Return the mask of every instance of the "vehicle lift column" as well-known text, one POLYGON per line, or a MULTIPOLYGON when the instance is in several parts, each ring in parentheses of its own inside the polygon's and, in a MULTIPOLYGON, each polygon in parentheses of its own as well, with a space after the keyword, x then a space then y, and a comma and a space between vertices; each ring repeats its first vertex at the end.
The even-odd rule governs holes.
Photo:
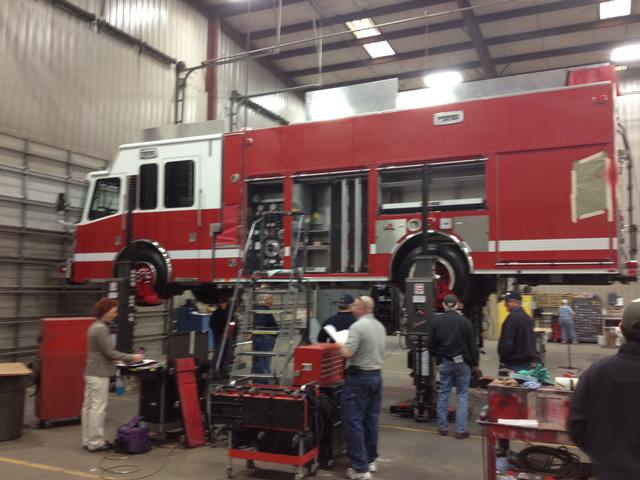
POLYGON ((135 322, 136 302, 136 272, 132 261, 133 257, 133 211, 136 205, 137 191, 137 176, 129 176, 127 179, 127 200, 126 223, 126 254, 123 262, 125 266, 124 271, 129 272, 126 277, 118 279, 118 290, 117 295, 119 303, 118 316, 116 319, 116 349, 122 352, 129 353, 133 353, 133 343, 135 322))
POLYGON ((412 400, 394 405, 390 408, 391 413, 411 417, 416 421, 428 421, 436 418, 436 395, 435 362, 427 347, 428 336, 435 314, 433 305, 434 295, 434 282, 433 273, 434 259, 429 254, 428 244, 429 222, 429 194, 430 166, 426 163, 423 167, 422 184, 422 254, 416 257, 414 277, 405 279, 405 303, 407 319, 405 336, 408 350, 408 366, 411 370, 415 387, 415 395, 412 400))

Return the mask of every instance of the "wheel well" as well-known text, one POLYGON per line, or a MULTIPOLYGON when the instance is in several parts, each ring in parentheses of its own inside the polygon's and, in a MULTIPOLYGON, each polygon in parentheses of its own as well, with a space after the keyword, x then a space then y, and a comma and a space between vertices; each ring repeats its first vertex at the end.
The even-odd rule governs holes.
MULTIPOLYGON (((399 277, 398 279, 400 266, 405 256, 415 249, 421 246, 423 234, 419 234, 406 240, 399 248, 393 257, 393 261, 391 269, 391 278, 393 283, 401 283, 399 277)), ((429 234, 429 243, 431 244, 436 243, 440 245, 449 245, 457 249, 464 259, 464 261, 468 263, 466 256, 462 254, 462 250, 460 249, 459 245, 446 236, 436 233, 429 234)), ((471 265, 468 266, 471 270, 471 265)))

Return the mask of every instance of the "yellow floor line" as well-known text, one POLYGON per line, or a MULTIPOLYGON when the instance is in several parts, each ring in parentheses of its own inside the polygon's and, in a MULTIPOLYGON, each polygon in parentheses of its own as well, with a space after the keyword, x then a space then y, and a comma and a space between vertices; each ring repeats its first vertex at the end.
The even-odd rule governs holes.
POLYGON ((29 468, 74 476, 91 479, 100 479, 99 475, 92 474, 80 471, 72 470, 45 464, 42 464, 5 457, 0 456, 0 462, 23 466, 29 468))

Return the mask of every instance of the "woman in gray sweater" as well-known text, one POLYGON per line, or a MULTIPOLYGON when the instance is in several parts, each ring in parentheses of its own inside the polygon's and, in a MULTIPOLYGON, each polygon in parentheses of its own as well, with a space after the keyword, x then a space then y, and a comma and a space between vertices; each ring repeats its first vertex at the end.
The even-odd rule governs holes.
POLYGON ((118 302, 112 299, 104 298, 97 302, 93 310, 96 319, 89 328, 87 333, 88 347, 87 361, 84 373, 85 386, 81 420, 82 426, 82 440, 84 448, 91 452, 95 452, 108 450, 111 446, 104 438, 104 426, 109 389, 109 378, 117 373, 114 362, 119 360, 129 363, 139 362, 143 360, 143 355, 122 353, 114 349, 108 325, 118 316, 118 302))

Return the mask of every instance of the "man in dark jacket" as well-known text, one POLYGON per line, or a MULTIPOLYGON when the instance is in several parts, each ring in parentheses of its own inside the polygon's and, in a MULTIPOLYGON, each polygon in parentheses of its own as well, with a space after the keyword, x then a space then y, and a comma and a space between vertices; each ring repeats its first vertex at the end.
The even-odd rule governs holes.
POLYGON ((513 371, 528 370, 532 368, 532 363, 536 358, 535 343, 535 339, 533 331, 533 321, 521 306, 521 297, 520 293, 516 291, 506 293, 505 302, 509 313, 502 326, 501 334, 498 346, 498 353, 502 367, 513 371))
POLYGON ((348 330, 351 325, 356 321, 351 311, 351 306, 354 300, 351 295, 345 294, 339 299, 338 306, 338 313, 337 313, 326 320, 322 325, 318 334, 317 339, 317 343, 326 343, 328 339, 332 344, 333 341, 324 329, 325 326, 331 325, 335 327, 337 331, 348 330))
MULTIPOLYGON (((228 298, 220 298, 217 303, 217 308, 210 316, 209 325, 212 333, 214 353, 212 360, 212 372, 216 371, 218 359, 223 348, 223 339, 227 323, 230 302, 228 298)), ((220 366, 220 369, 223 373, 226 369, 226 361, 223 361, 220 366)), ((228 358, 227 347, 230 345, 225 345, 225 360, 228 358)))
POLYGON ((640 415, 638 415, 638 402, 640 398, 640 299, 636 299, 624 309, 621 325, 622 332, 628 343, 622 345, 616 355, 597 361, 581 375, 572 400, 567 426, 570 435, 575 444, 589 455, 598 480, 634 480, 640 478, 640 415))
MULTIPOLYGON (((269 313, 273 304, 273 298, 271 294, 263 294, 258 297, 258 305, 255 310, 264 310, 264 313, 256 313, 254 319, 254 326, 252 338, 253 352, 272 352, 275 346, 276 340, 279 330, 278 325, 272 313, 269 313)), ((263 374, 270 374, 271 356, 265 355, 258 355, 253 358, 253 364, 252 373, 263 374)), ((260 380, 255 383, 267 383, 260 380)))
POLYGON ((440 380, 437 406, 438 426, 439 435, 448 435, 448 413, 449 399, 453 384, 456 388, 456 427, 455 438, 464 439, 470 435, 467 429, 468 405, 468 390, 470 381, 471 369, 478 366, 478 351, 473 332, 473 328, 470 320, 457 312, 458 299, 454 294, 447 294, 442 302, 445 312, 437 316, 434 321, 430 332, 428 344, 429 349, 436 358, 440 375, 440 380))

